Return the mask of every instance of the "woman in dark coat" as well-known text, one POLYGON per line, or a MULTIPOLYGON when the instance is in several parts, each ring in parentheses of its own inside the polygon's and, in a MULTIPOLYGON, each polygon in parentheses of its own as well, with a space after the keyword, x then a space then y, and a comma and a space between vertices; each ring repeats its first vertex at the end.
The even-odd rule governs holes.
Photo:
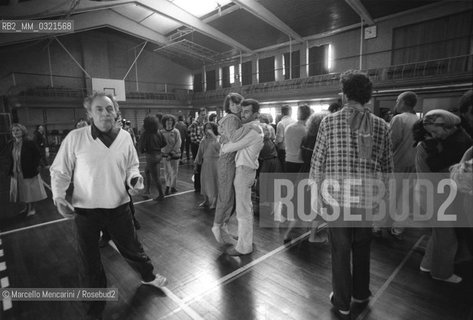
POLYGON ((40 151, 38 147, 35 143, 27 138, 28 131, 22 124, 13 124, 11 129, 13 140, 9 142, 9 148, 10 166, 9 175, 11 176, 10 191, 10 202, 22 202, 26 203, 26 208, 20 213, 26 213, 27 217, 36 213, 33 203, 47 198, 43 183, 38 171, 41 157, 40 151))

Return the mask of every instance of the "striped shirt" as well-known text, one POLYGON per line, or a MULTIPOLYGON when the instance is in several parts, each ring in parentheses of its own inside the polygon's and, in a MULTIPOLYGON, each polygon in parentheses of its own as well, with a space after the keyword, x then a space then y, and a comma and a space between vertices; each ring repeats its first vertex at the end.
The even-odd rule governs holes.
POLYGON ((380 118, 370 113, 372 123, 372 133, 373 145, 371 159, 363 159, 360 155, 357 132, 350 130, 349 118, 356 110, 346 105, 341 111, 327 116, 322 120, 313 152, 309 177, 310 183, 316 183, 320 190, 322 183, 325 179, 332 179, 339 183, 340 188, 329 188, 329 193, 340 205, 358 208, 370 208, 377 204, 372 202, 373 198, 367 188, 372 187, 369 183, 370 179, 381 179, 386 186, 390 174, 393 170, 392 149, 388 125, 380 118), (346 185, 347 179, 359 179, 350 189, 350 195, 347 194, 346 185), (353 201, 348 197, 359 197, 358 201, 353 201), (361 182, 364 187, 356 187, 361 182))

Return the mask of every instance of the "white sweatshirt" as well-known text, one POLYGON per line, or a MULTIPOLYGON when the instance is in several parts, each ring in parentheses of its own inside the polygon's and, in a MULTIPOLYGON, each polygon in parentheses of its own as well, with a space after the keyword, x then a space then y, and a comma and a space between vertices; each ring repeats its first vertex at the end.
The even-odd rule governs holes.
POLYGON ((125 130, 120 130, 115 140, 108 149, 99 138, 94 140, 91 134, 91 127, 87 126, 70 132, 63 141, 56 157, 50 169, 53 198, 65 198, 66 192, 72 179, 74 186, 72 201, 72 206, 89 209, 96 208, 115 208, 129 201, 125 183, 130 187, 130 180, 134 177, 140 177, 139 168, 139 160, 130 135, 125 130))

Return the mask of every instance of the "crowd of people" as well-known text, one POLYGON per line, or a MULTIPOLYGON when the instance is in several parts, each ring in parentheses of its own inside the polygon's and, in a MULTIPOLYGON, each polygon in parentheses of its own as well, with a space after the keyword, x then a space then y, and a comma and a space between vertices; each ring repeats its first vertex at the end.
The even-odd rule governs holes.
MULTIPOLYGON (((212 232, 218 244, 227 244, 224 251, 231 256, 249 255, 253 252, 254 213, 251 194, 264 187, 258 184, 258 175, 262 173, 298 173, 306 176, 313 185, 321 185, 326 177, 341 180, 353 176, 385 175, 399 173, 416 177, 425 173, 448 172, 452 168, 452 177, 467 198, 473 195, 471 179, 473 153, 473 91, 469 90, 460 100, 459 115, 442 109, 430 110, 420 117, 416 114, 417 94, 411 91, 400 93, 394 107, 395 116, 388 122, 374 115, 370 104, 373 88, 369 78, 359 71, 347 71, 341 75, 342 101, 331 105, 328 111, 314 113, 308 105, 297 106, 297 121, 292 118, 290 105, 284 105, 275 125, 270 114, 261 114, 259 102, 231 92, 224 100, 223 107, 225 114, 221 119, 209 119, 205 107, 199 110, 197 118, 186 122, 183 116, 163 115, 148 115, 145 119, 138 142, 129 124, 121 122, 119 108, 114 98, 102 93, 96 93, 86 99, 84 105, 91 123, 81 123, 65 137, 50 168, 53 199, 59 213, 65 217, 74 217, 80 254, 84 271, 84 287, 106 287, 106 279, 98 247, 100 232, 106 232, 130 265, 142 275, 143 283, 163 288, 167 282, 165 277, 156 273, 137 236, 131 196, 151 197, 151 185, 155 184, 157 192, 156 201, 161 202, 166 196, 177 192, 178 170, 184 156, 190 161, 190 148, 194 167, 194 190, 202 194, 204 200, 198 205, 215 211, 212 232), (137 150, 146 157, 145 179, 140 175, 137 150), (232 215, 236 215, 238 234, 232 236, 227 225, 232 215), (71 182, 75 185, 71 201, 67 200, 66 192, 71 182), (160 176, 161 162, 164 169, 164 182, 160 176)), ((350 318, 350 302, 365 303, 370 300, 370 244, 373 236, 382 236, 384 230, 401 242, 407 226, 392 221, 388 229, 375 224, 371 227, 332 227, 328 228, 332 258, 332 292, 330 299, 340 317, 350 318)), ((38 170, 40 166, 49 167, 43 126, 39 126, 33 141, 28 140, 26 128, 20 124, 13 124, 12 131, 13 141, 8 145, 11 158, 11 201, 26 203, 26 215, 35 214, 33 203, 47 198, 38 170)), ((472 256, 473 228, 433 228, 420 269, 431 274, 433 279, 459 284, 463 279, 453 272, 460 246, 466 244, 472 256)), ((357 204, 345 199, 344 193, 335 193, 338 203, 347 204, 340 208, 363 215, 367 208, 363 191, 359 190, 354 195, 361 199, 357 204)), ((100 300, 88 304, 88 315, 99 319, 105 306, 100 300)), ((326 237, 318 237, 319 216, 312 224, 311 242, 327 241, 326 237)), ((396 209, 402 210, 402 190, 396 193, 396 209)), ((292 241, 292 229, 289 225, 284 241, 292 241)), ((413 193, 415 188, 413 184, 406 187, 413 193)))

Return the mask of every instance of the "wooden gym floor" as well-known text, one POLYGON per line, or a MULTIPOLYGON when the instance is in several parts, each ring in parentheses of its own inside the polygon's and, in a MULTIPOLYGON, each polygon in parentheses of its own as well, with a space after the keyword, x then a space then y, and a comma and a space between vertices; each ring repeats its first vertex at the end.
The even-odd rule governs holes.
MULTIPOLYGON (((254 233, 255 251, 251 256, 230 257, 222 253, 222 249, 214 240, 210 230, 213 220, 213 211, 197 208, 202 196, 193 192, 191 164, 183 164, 179 170, 178 192, 159 203, 138 196, 135 200, 136 216, 142 226, 138 234, 157 271, 168 277, 169 285, 163 290, 140 285, 140 278, 111 245, 101 249, 109 287, 118 288, 119 300, 107 303, 104 319, 243 319, 285 319, 337 319, 328 299, 331 288, 331 263, 329 245, 315 245, 308 242, 306 230, 300 230, 300 237, 283 246, 284 228, 259 228, 256 216, 254 233)), ((407 230, 405 239, 401 242, 387 237, 373 240, 371 258, 371 287, 373 298, 367 308, 354 311, 354 319, 387 319, 446 320, 473 319, 473 263, 465 262, 457 265, 457 272, 465 278, 462 284, 452 285, 433 280, 418 270, 428 236, 428 230, 407 230)), ((22 209, 7 202, 8 194, 2 185, 0 203, 0 277, 2 287, 21 288, 78 288, 78 258, 75 249, 72 222, 61 217, 56 211, 50 198, 39 203, 36 216, 22 218, 16 213, 22 209)), ((0 308, 0 320, 80 319, 82 315, 80 302, 4 301, 0 308)), ((236 222, 233 217, 230 230, 236 231, 236 222)), ((49 178, 45 170, 44 179, 49 186, 49 178)))

